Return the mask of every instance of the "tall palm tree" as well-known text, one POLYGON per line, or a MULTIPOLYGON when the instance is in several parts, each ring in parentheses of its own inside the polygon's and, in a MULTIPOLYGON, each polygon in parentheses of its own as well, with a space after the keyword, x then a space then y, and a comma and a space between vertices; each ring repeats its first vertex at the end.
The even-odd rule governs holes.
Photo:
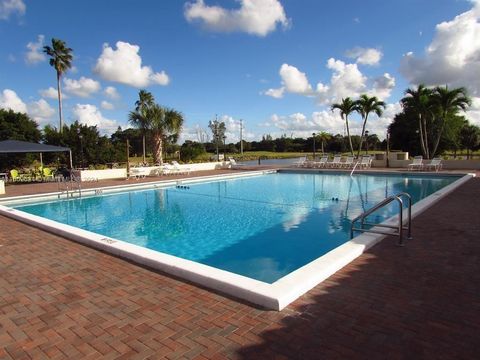
POLYGON ((152 107, 155 103, 154 96, 149 92, 145 90, 139 90, 139 99, 135 103, 135 111, 131 111, 129 114, 129 122, 134 126, 140 129, 142 133, 143 149, 143 163, 147 162, 146 161, 146 134, 149 128, 149 119, 147 115, 148 113, 148 109, 152 107))
POLYGON ((461 110, 465 111, 471 105, 471 100, 467 94, 467 90, 463 87, 457 88, 450 90, 447 85, 444 87, 436 87, 432 96, 434 104, 438 107, 440 124, 439 125, 439 129, 433 150, 431 156, 433 158, 436 152, 447 121, 454 115, 455 115, 461 110))
POLYGON ((347 133, 351 154, 353 155, 354 152, 351 138, 349 128, 348 116, 353 112, 357 110, 357 103, 354 101, 349 97, 342 99, 341 103, 335 103, 331 106, 331 110, 332 112, 336 109, 340 110, 340 114, 342 119, 345 120, 347 133))
POLYGON ((43 51, 50 57, 49 64, 56 70, 57 78, 57 86, 59 109, 59 116, 60 120, 59 129, 60 134, 63 130, 62 102, 61 85, 60 81, 61 77, 67 70, 71 68, 73 56, 72 55, 73 50, 71 48, 67 47, 65 42, 58 39, 52 38, 51 40, 52 46, 44 46, 43 51))
POLYGON ((324 153, 324 143, 328 141, 332 138, 331 134, 330 134, 326 132, 321 132, 317 135, 321 142, 321 144, 322 156, 324 153))
POLYGON ((177 137, 181 130, 184 122, 184 118, 182 113, 170 108, 163 108, 157 104, 155 104, 147 109, 147 114, 149 121, 149 130, 151 131, 153 143, 153 155, 155 163, 163 164, 163 151, 164 143, 167 137, 177 137))
POLYGON ((363 119, 363 123, 360 141, 359 148, 357 153, 357 157, 359 157, 362 148, 365 129, 369 114, 373 112, 379 117, 383 114, 383 110, 386 106, 384 102, 379 100, 378 98, 374 96, 370 97, 366 94, 362 94, 359 99, 355 102, 357 106, 356 111, 359 112, 363 119))
POLYGON ((405 110, 409 110, 418 115, 419 128, 420 142, 423 156, 428 159, 430 158, 428 138, 427 120, 428 116, 433 114, 434 104, 432 100, 432 89, 426 88, 424 84, 420 84, 417 89, 408 88, 405 92, 405 96, 400 101, 405 110))

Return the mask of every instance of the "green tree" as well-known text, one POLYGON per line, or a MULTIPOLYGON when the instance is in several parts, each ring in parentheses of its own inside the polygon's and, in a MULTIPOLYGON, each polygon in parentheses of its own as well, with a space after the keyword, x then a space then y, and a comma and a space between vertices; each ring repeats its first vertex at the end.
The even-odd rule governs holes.
POLYGON ((432 159, 437 152, 439 144, 446 126, 449 121, 461 110, 465 111, 471 103, 471 99, 468 97, 466 88, 461 87, 450 90, 447 85, 444 87, 436 87, 432 96, 432 100, 438 108, 438 115, 436 119, 438 131, 436 135, 435 144, 431 154, 432 159))
POLYGON ((432 117, 435 105, 432 97, 433 91, 421 83, 416 89, 408 88, 405 92, 405 96, 400 101, 404 109, 407 109, 418 116, 418 128, 420 139, 420 144, 423 156, 428 159, 430 158, 429 141, 428 143, 429 135, 429 130, 427 126, 427 119, 432 117))
POLYGON ((356 102, 357 106, 356 111, 359 112, 362 117, 363 121, 362 131, 361 133, 360 142, 357 154, 359 158, 364 138, 365 129, 369 114, 373 112, 379 117, 383 114, 383 110, 386 106, 384 102, 379 100, 374 96, 370 97, 366 94, 362 94, 356 102))
POLYGON ((146 135, 148 130, 150 126, 150 120, 148 117, 148 111, 155 103, 153 95, 149 92, 145 90, 139 90, 139 99, 135 103, 135 111, 131 111, 129 114, 129 122, 135 127, 141 130, 142 134, 142 139, 143 161, 145 164, 146 160, 146 135))
POLYGON ((180 149, 180 152, 181 160, 185 162, 193 160, 199 156, 206 153, 204 145, 200 143, 191 141, 190 140, 186 140, 182 145, 180 149))
POLYGON ((460 131, 460 143, 463 148, 467 149, 467 158, 470 158, 472 152, 480 146, 480 128, 474 125, 465 124, 460 131))
POLYGON ((59 126, 59 132, 63 131, 62 101, 61 86, 60 80, 62 75, 69 69, 71 68, 73 56, 72 55, 73 50, 71 48, 67 47, 65 42, 59 39, 51 38, 52 46, 44 46, 43 50, 50 58, 49 64, 56 70, 57 80, 57 88, 59 108, 59 117, 60 121, 59 126))
MULTIPOLYGON (((7 140, 17 140, 31 142, 39 142, 41 139, 41 133, 36 122, 29 118, 28 114, 15 112, 11 110, 0 109, 0 141, 7 140)), ((27 165, 38 155, 30 154, 0 154, 0 169, 5 171, 12 168, 27 165)))
POLYGON ((155 163, 163 164, 163 149, 165 142, 168 138, 173 139, 177 138, 182 128, 184 122, 184 118, 182 113, 170 108, 163 108, 157 104, 155 104, 148 108, 146 114, 149 120, 149 131, 151 132, 153 145, 153 157, 155 163))
MULTIPOLYGON (((321 144, 322 155, 323 153, 324 155, 324 144, 331 140, 332 139, 332 135, 326 132, 320 132, 316 137, 320 140, 321 144)), ((349 135, 348 138, 349 137, 350 145, 351 147, 351 140, 349 135)), ((352 146, 351 149, 353 149, 352 146)))
POLYGON ((332 112, 336 109, 340 110, 340 114, 342 119, 345 121, 347 133, 350 149, 351 154, 353 155, 354 153, 352 142, 350 134, 349 127, 348 116, 352 113, 356 111, 357 111, 358 103, 354 101, 349 97, 342 99, 341 103, 335 103, 331 106, 331 110, 332 112))
POLYGON ((221 143, 224 136, 225 136, 226 128, 225 123, 220 121, 216 118, 215 120, 211 121, 209 121, 209 127, 212 132, 213 137, 212 140, 215 145, 217 161, 219 161, 219 143, 221 143))

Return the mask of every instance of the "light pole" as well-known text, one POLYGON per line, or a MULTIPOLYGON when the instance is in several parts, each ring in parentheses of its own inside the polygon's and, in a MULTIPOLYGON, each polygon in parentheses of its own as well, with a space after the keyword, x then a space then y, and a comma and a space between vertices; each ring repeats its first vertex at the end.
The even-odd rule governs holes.
POLYGON ((314 133, 312 133, 313 139, 313 161, 315 161, 316 154, 315 139, 316 134, 314 133))
POLYGON ((80 128, 77 128, 77 132, 80 142, 80 146, 81 164, 81 168, 85 167, 84 166, 83 149, 83 136, 80 131, 80 128))

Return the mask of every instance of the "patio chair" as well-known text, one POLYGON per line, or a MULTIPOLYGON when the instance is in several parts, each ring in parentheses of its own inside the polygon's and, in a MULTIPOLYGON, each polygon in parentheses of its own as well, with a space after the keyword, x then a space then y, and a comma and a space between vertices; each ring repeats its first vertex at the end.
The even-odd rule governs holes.
POLYGON ((295 162, 294 161, 293 166, 300 167, 306 166, 305 165, 307 161, 307 157, 305 156, 299 159, 295 162))
POLYGON ((319 161, 314 162, 313 167, 318 168, 320 168, 325 167, 328 161, 328 156, 322 156, 319 161))
POLYGON ((407 169, 410 170, 416 170, 414 169, 420 170, 424 168, 423 160, 422 156, 416 156, 415 158, 414 156, 413 162, 407 165, 407 169))
POLYGON ((366 169, 371 167, 372 157, 369 155, 363 155, 358 165, 361 168, 366 169))
POLYGON ((335 155, 332 161, 326 163, 326 167, 331 168, 336 168, 340 167, 341 163, 341 155, 335 155))
POLYGON ((341 167, 348 168, 350 168, 354 166, 354 156, 348 156, 345 162, 341 163, 341 167))
POLYGON ((442 159, 440 158, 433 158, 428 164, 424 164, 425 171, 426 170, 435 170, 437 173, 442 167, 442 159))
POLYGON ((245 166, 245 164, 241 164, 237 163, 235 159, 231 157, 228 158, 230 163, 230 168, 233 168, 245 166))
POLYGON ((176 161, 171 161, 172 164, 175 169, 179 174, 183 173, 184 174, 189 174, 190 172, 190 168, 188 167, 180 167, 180 164, 176 161))
POLYGON ((49 180, 53 181, 54 179, 54 171, 53 171, 49 168, 43 168, 43 179, 45 180, 49 180))
POLYGON ((10 171, 10 176, 12 180, 12 182, 16 182, 31 181, 31 177, 27 175, 23 174, 19 174, 18 170, 14 169, 13 169, 11 170, 10 171))

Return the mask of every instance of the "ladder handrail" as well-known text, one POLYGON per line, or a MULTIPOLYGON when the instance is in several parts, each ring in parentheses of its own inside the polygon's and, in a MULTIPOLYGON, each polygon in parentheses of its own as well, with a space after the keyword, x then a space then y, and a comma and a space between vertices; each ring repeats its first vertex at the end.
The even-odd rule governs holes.
POLYGON ((390 196, 386 198, 382 201, 378 203, 374 206, 361 214, 352 220, 351 224, 351 228, 350 235, 352 239, 354 231, 370 232, 383 234, 390 235, 395 235, 399 236, 399 245, 403 247, 403 230, 407 229, 408 231, 407 239, 412 239, 411 230, 411 212, 412 200, 410 194, 402 192, 395 195, 390 196), (393 201, 397 201, 399 205, 399 222, 398 226, 387 225, 383 224, 379 224, 365 223, 365 218, 381 208, 387 205, 393 201), (364 225, 370 225, 397 229, 398 233, 384 232, 377 230, 364 229, 364 225), (407 227, 403 226, 403 203, 402 197, 406 197, 408 201, 408 223, 407 227), (361 219, 361 228, 354 228, 355 223, 361 219))

